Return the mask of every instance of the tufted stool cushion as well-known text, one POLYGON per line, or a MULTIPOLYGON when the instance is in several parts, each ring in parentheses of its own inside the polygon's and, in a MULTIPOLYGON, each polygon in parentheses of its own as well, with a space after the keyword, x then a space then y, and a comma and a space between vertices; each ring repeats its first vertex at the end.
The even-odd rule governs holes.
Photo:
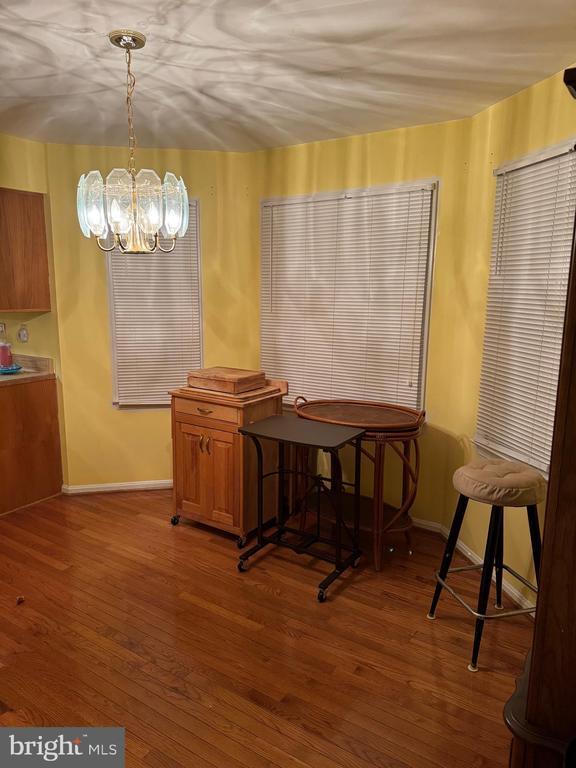
POLYGON ((516 461, 510 461, 494 458, 479 458, 460 468, 454 473, 453 482, 455 489, 468 498, 492 505, 518 507, 538 504, 546 497, 546 482, 540 473, 527 465, 516 461))

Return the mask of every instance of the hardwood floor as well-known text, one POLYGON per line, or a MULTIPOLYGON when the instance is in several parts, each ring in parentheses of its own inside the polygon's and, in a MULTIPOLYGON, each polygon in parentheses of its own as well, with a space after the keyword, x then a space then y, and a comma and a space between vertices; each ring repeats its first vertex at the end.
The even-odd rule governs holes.
MULTIPOLYGON (((502 720, 502 705, 513 690, 533 630, 526 616, 486 625, 478 675, 467 672, 473 629, 472 622, 448 595, 442 597, 435 622, 425 620, 432 591, 432 574, 442 554, 442 540, 434 534, 416 531, 412 558, 400 543, 378 575, 369 568, 351 571, 323 605, 316 602, 316 585, 329 566, 283 550, 264 554, 244 575, 236 572, 237 550, 232 539, 183 522, 174 529, 169 523, 171 507, 169 491, 60 497, 0 518, 0 725, 123 725, 126 729, 128 768, 241 768, 374 768, 475 768, 507 765, 509 736, 502 720)), ((476 593, 474 576, 460 578, 470 596, 476 593)))

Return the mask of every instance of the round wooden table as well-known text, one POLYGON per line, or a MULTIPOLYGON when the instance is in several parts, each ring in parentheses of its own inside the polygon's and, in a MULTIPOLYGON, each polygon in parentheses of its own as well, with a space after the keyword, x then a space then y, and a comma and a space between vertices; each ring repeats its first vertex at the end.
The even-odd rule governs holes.
MULTIPOLYGON (((294 407, 297 415, 303 418, 364 429, 362 453, 374 463, 374 487, 372 501, 372 527, 374 568, 380 571, 382 562, 383 539, 386 533, 404 532, 410 547, 410 530, 413 524, 409 514, 416 496, 420 464, 420 454, 418 441, 425 418, 425 412, 403 406, 384 403, 347 400, 321 400, 307 401, 303 396, 295 398, 294 407), (402 498, 400 507, 392 507, 384 503, 384 478, 385 454, 387 445, 395 452, 402 462, 402 498), (364 442, 374 443, 373 453, 365 447, 364 442)), ((332 479, 338 485, 342 478, 337 476, 332 479)))

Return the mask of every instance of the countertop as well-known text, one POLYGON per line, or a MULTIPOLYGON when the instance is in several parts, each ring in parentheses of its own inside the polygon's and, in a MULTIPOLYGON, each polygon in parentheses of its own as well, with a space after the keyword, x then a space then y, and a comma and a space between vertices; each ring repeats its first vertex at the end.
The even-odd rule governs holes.
POLYGON ((23 370, 15 374, 6 374, 0 375, 0 387, 10 385, 14 385, 26 382, 33 381, 51 380, 55 378, 55 374, 48 372, 28 371, 23 369, 23 370))
POLYGON ((22 370, 15 374, 0 374, 0 387, 13 385, 33 381, 35 382, 54 379, 55 378, 53 362, 52 359, 30 355, 14 354, 14 362, 22 366, 22 370))

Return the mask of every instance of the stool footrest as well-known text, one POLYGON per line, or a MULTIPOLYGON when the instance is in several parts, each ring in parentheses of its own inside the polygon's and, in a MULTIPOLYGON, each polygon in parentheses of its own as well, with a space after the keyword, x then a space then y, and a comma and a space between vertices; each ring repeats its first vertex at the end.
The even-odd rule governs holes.
MULTIPOLYGON (((440 576, 439 571, 435 571, 435 575, 436 581, 442 585, 474 618, 485 620, 492 619, 497 619, 524 614, 535 613, 536 607, 522 608, 505 611, 500 611, 496 614, 492 613, 482 614, 478 612, 471 606, 440 576)), ((537 588, 514 570, 510 567, 504 564, 503 568, 527 587, 537 594, 537 588)), ((453 568, 448 570, 447 575, 456 573, 483 569, 483 563, 475 565, 464 566, 453 568)))
MULTIPOLYGON (((538 593, 538 588, 519 573, 506 564, 502 564, 502 569, 505 570, 526 586, 528 588, 535 593, 538 593)), ((481 570, 483 567, 483 563, 473 565, 456 567, 448 570, 448 574, 473 570, 481 570)), ((440 571, 436 571, 437 577, 440 571)))

